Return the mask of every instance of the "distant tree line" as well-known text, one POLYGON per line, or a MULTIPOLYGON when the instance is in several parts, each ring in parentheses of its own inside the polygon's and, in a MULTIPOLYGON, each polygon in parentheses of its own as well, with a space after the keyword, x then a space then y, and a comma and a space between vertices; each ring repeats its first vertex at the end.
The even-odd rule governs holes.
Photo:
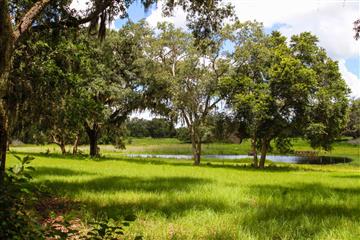
MULTIPOLYGON (((144 137, 159 138, 177 138, 181 141, 187 143, 191 143, 191 140, 188 128, 186 127, 175 127, 175 123, 169 119, 163 118, 154 118, 150 120, 137 118, 136 117, 126 121, 124 125, 125 132, 124 133, 127 137, 131 137, 140 138, 144 137)), ((207 130, 202 139, 202 142, 208 143, 213 142, 240 142, 241 134, 238 129, 234 129, 234 119, 223 113, 214 113, 209 115, 207 119, 207 130)))
POLYGON ((154 118, 150 120, 136 118, 132 118, 125 122, 125 126, 127 131, 128 136, 133 137, 137 137, 141 138, 141 137, 164 138, 171 138, 176 136, 176 130, 173 122, 163 118, 154 118))

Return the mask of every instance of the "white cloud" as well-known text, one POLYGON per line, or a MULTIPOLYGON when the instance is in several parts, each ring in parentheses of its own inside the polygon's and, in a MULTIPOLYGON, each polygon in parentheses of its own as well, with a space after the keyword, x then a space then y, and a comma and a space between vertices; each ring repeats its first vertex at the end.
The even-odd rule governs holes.
MULTIPOLYGON (((92 2, 87 0, 72 0, 72 1, 69 7, 72 9, 76 10, 77 12, 82 14, 85 15, 86 11, 87 10, 92 6, 92 2)), ((112 21, 108 24, 108 28, 115 30, 116 29, 115 24, 116 19, 119 19, 120 14, 121 16, 121 11, 117 16, 114 16, 114 21, 112 21)))
POLYGON ((342 75, 342 76, 351 90, 352 91, 350 95, 353 97, 360 98, 360 78, 354 74, 348 71, 348 70, 345 65, 345 60, 340 60, 339 63, 339 68, 342 75))
MULTIPOLYGON (((259 0, 226 0, 235 6, 235 10, 237 15, 241 21, 252 20, 263 22, 265 27, 269 28, 276 24, 283 23, 287 24, 278 30, 288 37, 294 34, 299 34, 300 32, 309 31, 319 37, 320 45, 325 48, 328 54, 333 58, 339 61, 339 67, 343 77, 352 90, 352 96, 360 97, 360 77, 350 72, 345 65, 345 59, 352 58, 358 58, 360 62, 360 41, 355 41, 353 37, 354 33, 352 27, 353 21, 360 16, 360 0, 259 0)), ((153 10, 147 21, 151 26, 156 27, 158 22, 167 21, 173 23, 177 27, 186 27, 186 14, 182 9, 178 8, 174 11, 174 17, 164 17, 162 14, 162 2, 160 1, 157 9, 153 10)), ((87 9, 89 0, 73 0, 70 7, 79 11, 87 9)), ((116 28, 113 21, 109 27, 113 29, 116 28)))
POLYGON ((319 38, 321 46, 325 48, 330 56, 336 59, 345 59, 358 56, 359 54, 359 43, 353 38, 354 34, 353 29, 353 21, 357 18, 359 13, 356 8, 356 6, 352 4, 344 5, 344 6, 338 3, 332 3, 318 9, 307 12, 300 16, 290 17, 287 22, 288 26, 282 27, 278 30, 288 37, 294 34, 298 34, 304 31, 309 31, 315 34, 319 38))
POLYGON ((153 10, 150 16, 146 18, 146 19, 150 26, 155 27, 157 26, 157 23, 166 21, 167 22, 172 23, 177 27, 185 28, 186 26, 186 14, 181 8, 177 7, 174 11, 174 16, 170 17, 164 17, 162 12, 163 2, 160 0, 157 6, 157 9, 153 10))
POLYGON ((143 119, 150 120, 157 117, 159 117, 161 116, 151 113, 151 111, 150 111, 146 109, 147 110, 141 111, 137 111, 133 112, 130 116, 130 119, 137 118, 143 119))
POLYGON ((117 30, 116 26, 115 25, 115 21, 112 21, 112 22, 108 24, 108 28, 112 30, 117 30))
POLYGON ((70 3, 70 8, 73 9, 77 10, 78 11, 83 11, 87 9, 89 7, 90 1, 84 0, 73 0, 71 4, 70 3))
POLYGON ((235 6, 236 13, 240 20, 256 20, 264 23, 265 27, 271 27, 273 24, 281 22, 287 22, 288 19, 294 16, 300 16, 307 12, 317 8, 321 1, 302 0, 304 1, 278 0, 267 1, 265 0, 259 0, 249 1, 243 0, 227 0, 235 6))
MULTIPOLYGON (((278 23, 283 23, 287 24, 279 29, 282 33, 288 36, 309 30, 320 38, 320 45, 326 49, 329 55, 337 59, 346 59, 359 55, 359 42, 354 41, 353 21, 359 17, 360 9, 360 0, 340 0, 336 1, 332 0, 264 0, 226 0, 234 5, 236 14, 241 21, 252 20, 263 22, 265 27, 269 28, 278 23)), ((151 26, 156 26, 157 22, 166 21, 172 22, 178 27, 186 27, 186 13, 180 9, 175 9, 173 17, 164 17, 162 14, 162 3, 160 2, 158 8, 146 19, 151 26)))
MULTIPOLYGON (((309 31, 318 36, 321 45, 332 58, 339 61, 339 66, 343 77, 351 88, 354 96, 360 96, 360 79, 346 68, 344 59, 355 58, 360 59, 360 41, 355 41, 353 37, 353 21, 360 16, 360 0, 226 0, 234 5, 236 14, 241 21, 252 20, 256 20, 263 23, 265 27, 270 28, 275 24, 287 24, 277 29, 288 37, 294 34, 298 34, 305 31, 309 31)), ((181 9, 177 9, 174 13, 174 17, 168 18, 163 18, 161 8, 161 2, 158 9, 154 10, 147 20, 151 26, 156 26, 157 22, 162 21, 169 21, 173 23, 178 27, 186 27, 186 15, 181 9)))

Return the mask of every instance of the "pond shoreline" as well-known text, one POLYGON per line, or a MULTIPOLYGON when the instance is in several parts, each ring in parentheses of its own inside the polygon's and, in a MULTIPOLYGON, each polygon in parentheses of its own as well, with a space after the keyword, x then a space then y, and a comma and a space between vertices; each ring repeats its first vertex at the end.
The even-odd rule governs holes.
MULTIPOLYGON (((344 163, 348 163, 352 161, 350 158, 342 157, 337 157, 319 156, 311 157, 288 155, 289 156, 281 155, 269 155, 265 158, 273 162, 291 163, 300 164, 331 164, 344 163)), ((126 154, 127 157, 150 158, 176 159, 181 160, 187 160, 192 159, 192 155, 187 155, 165 154, 126 154)), ((249 155, 203 155, 202 157, 206 159, 232 160, 237 160, 251 158, 253 157, 249 155)))

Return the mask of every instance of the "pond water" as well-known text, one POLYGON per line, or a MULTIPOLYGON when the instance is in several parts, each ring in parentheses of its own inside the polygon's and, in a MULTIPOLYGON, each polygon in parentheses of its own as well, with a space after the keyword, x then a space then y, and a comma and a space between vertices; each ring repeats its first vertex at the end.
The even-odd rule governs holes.
MULTIPOLYGON (((329 164, 344 163, 348 163, 352 161, 350 158, 342 157, 329 157, 325 156, 311 157, 293 156, 274 155, 269 155, 265 158, 274 162, 294 163, 301 164, 329 164)), ((191 159, 193 155, 185 155, 163 154, 127 154, 126 156, 130 157, 151 158, 179 159, 191 159)), ((201 157, 208 159, 234 160, 249 158, 252 158, 252 156, 244 155, 204 155, 201 157)))

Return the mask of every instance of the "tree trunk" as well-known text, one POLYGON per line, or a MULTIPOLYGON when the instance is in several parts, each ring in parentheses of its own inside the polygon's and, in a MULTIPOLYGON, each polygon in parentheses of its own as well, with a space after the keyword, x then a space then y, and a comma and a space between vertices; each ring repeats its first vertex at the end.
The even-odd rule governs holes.
POLYGON ((61 150, 61 152, 64 156, 66 153, 66 145, 64 139, 61 135, 62 134, 58 134, 54 133, 55 134, 51 134, 52 140, 52 142, 59 146, 61 150))
POLYGON ((194 165, 200 165, 201 153, 201 141, 198 142, 194 145, 196 146, 195 150, 194 161, 194 165))
POLYGON ((6 157, 7 147, 8 127, 8 121, 6 113, 6 110, 1 109, 1 105, 0 108, 0 158, 1 162, 0 171, 0 181, 1 183, 5 172, 6 157))
POLYGON ((99 153, 98 152, 97 139, 96 134, 92 133, 93 134, 87 135, 89 136, 90 150, 90 155, 91 157, 95 157, 98 156, 99 153))
POLYGON ((9 8, 7 0, 0 0, 0 161, 0 181, 2 181, 4 175, 6 162, 7 139, 8 137, 8 117, 7 100, 8 88, 9 84, 8 79, 10 72, 15 39, 14 38, 12 26, 11 21, 9 14, 9 8))
POLYGON ((255 137, 251 139, 252 152, 253 156, 253 165, 256 169, 257 168, 259 167, 258 162, 257 152, 256 143, 256 139, 255 137))
POLYGON ((58 145, 60 147, 62 155, 65 155, 66 153, 66 147, 65 142, 62 136, 59 136, 59 139, 56 139, 56 137, 52 137, 54 138, 54 143, 58 145))
POLYGON ((74 155, 78 153, 78 147, 80 140, 80 134, 77 134, 73 145, 73 153, 74 155))
POLYGON ((264 168, 265 164, 266 157, 269 145, 269 141, 265 138, 264 137, 261 141, 261 156, 259 166, 260 168, 264 168))
POLYGON ((64 143, 62 142, 63 143, 59 144, 59 146, 63 155, 67 154, 66 153, 66 148, 64 143))
POLYGON ((192 152, 194 163, 195 166, 196 164, 196 145, 195 134, 193 133, 193 129, 191 129, 191 138, 192 148, 192 152))
POLYGON ((99 149, 97 143, 99 133, 100 129, 98 124, 96 123, 93 124, 92 129, 86 122, 84 125, 89 139, 90 149, 90 155, 91 157, 95 157, 99 155, 99 149))
POLYGON ((198 133, 197 134, 196 129, 192 128, 191 136, 192 146, 192 151, 193 155, 194 165, 200 165, 201 153, 201 140, 198 133))
MULTIPOLYGON (((6 156, 8 148, 8 119, 6 99, 0 99, 0 182, 1 184, 4 174, 5 174, 6 156)), ((6 80, 2 79, 0 79, 0 85, 4 83, 1 81, 7 81, 7 78, 6 80)))
POLYGON ((10 151, 10 145, 12 142, 9 138, 8 136, 7 147, 7 151, 10 151))

